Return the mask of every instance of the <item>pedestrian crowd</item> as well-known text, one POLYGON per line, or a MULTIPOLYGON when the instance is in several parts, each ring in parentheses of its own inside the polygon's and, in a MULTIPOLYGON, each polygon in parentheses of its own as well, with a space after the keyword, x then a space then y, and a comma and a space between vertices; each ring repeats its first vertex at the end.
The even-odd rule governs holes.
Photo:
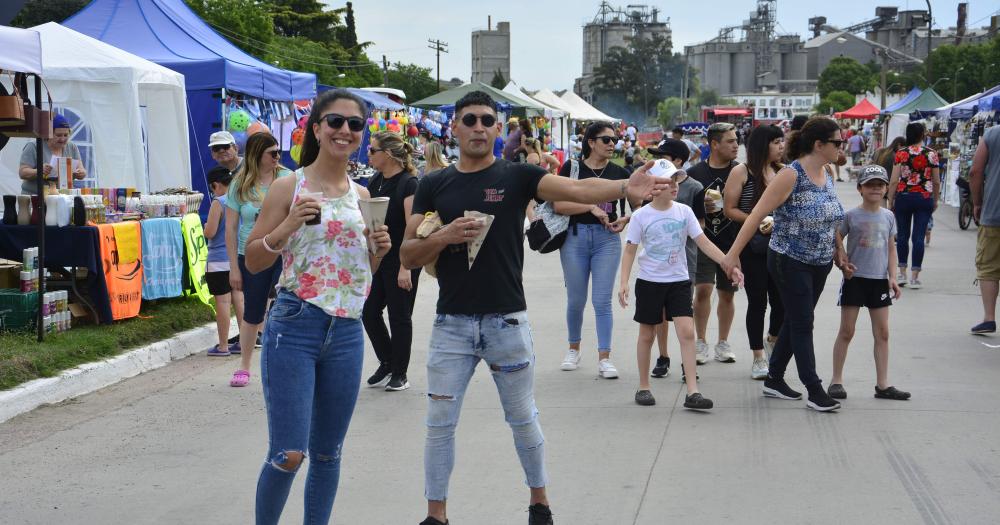
MULTIPOLYGON (((558 251, 566 288, 566 351, 559 368, 576 373, 595 357, 597 376, 610 381, 619 377, 613 338, 613 309, 634 307, 638 383, 633 401, 643 406, 656 405, 651 379, 670 375, 669 324, 679 345, 686 409, 711 410, 714 402, 699 390, 697 367, 711 361, 734 364, 745 347, 750 378, 762 381, 762 396, 787 400, 804 398, 784 378, 793 356, 808 408, 823 412, 838 410, 846 396, 843 369, 861 308, 868 309, 874 335, 875 399, 906 400, 911 396, 889 381, 889 308, 907 286, 920 289, 925 231, 941 193, 936 153, 922 145, 926 131, 918 124, 855 173, 861 205, 845 211, 833 187, 845 147, 854 155, 863 141, 849 142, 835 120, 820 116, 793 122, 791 132, 767 124, 750 130, 719 122, 706 130, 707 155, 678 128, 656 145, 639 151, 635 127, 592 122, 573 141, 580 153, 563 163, 545 152, 527 120, 500 122, 493 98, 476 90, 459 99, 449 131, 458 159, 450 165, 438 143, 414 144, 389 131, 370 137, 369 164, 377 173, 364 188, 348 176, 348 161, 360 146, 365 125, 365 103, 345 90, 322 93, 309 114, 299 170, 281 167, 275 139, 265 132, 251 136, 241 158, 229 133, 214 133, 209 145, 219 165, 208 174, 214 200, 204 229, 209 240, 208 283, 217 300, 219 339, 210 356, 241 355, 231 386, 250 384, 252 350, 262 345, 260 372, 268 422, 269 445, 257 484, 256 521, 277 524, 298 468, 309 458, 305 495, 305 522, 328 523, 337 491, 343 444, 361 385, 365 333, 378 361, 366 384, 391 392, 405 390, 413 342, 412 318, 420 274, 425 272, 439 280, 436 314, 427 348, 425 473, 426 525, 446 525, 449 479, 455 463, 455 435, 467 388, 481 360, 493 378, 529 491, 528 524, 554 523, 546 491, 545 442, 534 397, 536 361, 523 286, 525 219, 546 204, 563 219, 558 251), (817 371, 813 337, 814 311, 834 265, 843 273, 838 297, 841 319, 827 388, 817 371), (739 289, 747 293, 746 343, 729 341, 739 289), (366 223, 362 208, 379 197, 388 202, 384 225, 366 223), (597 341, 585 343, 582 333, 589 293, 597 341), (235 341, 228 336, 230 308, 235 309, 240 329, 235 341), (714 297, 718 331, 714 342, 707 337, 714 297), (413 163, 419 149, 428 161, 423 170, 413 163), (746 147, 746 162, 736 161, 741 141, 746 147)), ((973 333, 994 332, 1000 256, 1000 126, 987 132, 974 160, 971 185, 976 217, 982 221, 976 258, 985 316, 973 333)))

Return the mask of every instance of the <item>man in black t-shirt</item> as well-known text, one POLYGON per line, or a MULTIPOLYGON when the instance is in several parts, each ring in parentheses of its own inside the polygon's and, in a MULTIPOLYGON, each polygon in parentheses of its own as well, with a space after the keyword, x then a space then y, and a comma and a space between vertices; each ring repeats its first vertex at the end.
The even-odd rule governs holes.
MULTIPOLYGON (((695 197, 693 209, 697 218, 704 221, 704 230, 709 240, 725 252, 731 246, 741 225, 733 222, 723 214, 721 197, 713 198, 710 192, 717 192, 721 195, 738 153, 739 146, 734 125, 727 123, 716 123, 709 127, 707 134, 710 150, 708 161, 693 165, 686 173, 703 185, 703 191, 695 197)), ((706 339, 707 325, 710 314, 713 284, 718 290, 719 302, 717 310, 718 322, 718 340, 713 355, 718 362, 735 363, 735 356, 727 340, 734 317, 734 298, 736 289, 720 266, 699 250, 695 282, 694 313, 696 336, 697 364, 704 364, 709 360, 708 344, 706 339)))
POLYGON ((595 178, 580 181, 548 174, 541 167, 494 158, 491 150, 499 130, 494 99, 476 90, 456 102, 454 131, 461 153, 458 164, 424 177, 417 190, 400 254, 403 266, 414 268, 435 262, 440 289, 427 363, 429 403, 425 455, 425 496, 428 501, 428 517, 421 525, 439 525, 447 522, 446 503, 449 477, 454 464, 454 434, 467 386, 480 359, 486 361, 493 376, 530 490, 529 524, 552 524, 545 488, 544 443, 533 395, 534 358, 522 282, 525 207, 532 198, 597 204, 630 196, 634 201, 666 189, 668 180, 652 178, 647 172, 652 163, 637 170, 629 180, 612 181, 595 178), (437 212, 446 226, 425 238, 416 238, 416 230, 428 212, 437 212), (479 219, 464 216, 467 210, 494 216, 484 236, 479 235, 485 224, 479 219))

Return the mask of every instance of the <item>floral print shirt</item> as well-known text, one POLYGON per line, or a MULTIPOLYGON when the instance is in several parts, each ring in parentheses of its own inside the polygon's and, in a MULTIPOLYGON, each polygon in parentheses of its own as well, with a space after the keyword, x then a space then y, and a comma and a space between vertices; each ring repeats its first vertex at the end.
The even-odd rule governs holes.
POLYGON ((932 149, 918 145, 914 145, 899 150, 895 156, 895 164, 900 165, 900 175, 896 190, 897 193, 917 193, 929 199, 933 194, 933 169, 938 167, 939 160, 937 152, 932 149))
MULTIPOLYGON (((290 237, 286 247, 282 251, 282 271, 278 285, 293 293, 301 299, 322 308, 330 316, 359 319, 371 285, 372 276, 369 262, 367 240, 363 234, 364 224, 358 203, 359 196, 353 182, 348 192, 340 198, 324 198, 322 204, 321 221, 319 225, 304 225, 290 237)), ((297 202, 305 182, 303 171, 299 169, 296 173, 297 181, 292 202, 297 202)))

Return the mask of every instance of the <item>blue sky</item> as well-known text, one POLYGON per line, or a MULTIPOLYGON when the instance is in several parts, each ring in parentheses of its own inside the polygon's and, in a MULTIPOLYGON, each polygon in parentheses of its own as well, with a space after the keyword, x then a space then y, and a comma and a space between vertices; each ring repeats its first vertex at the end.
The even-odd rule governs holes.
MULTIPOLYGON (((498 20, 511 22, 512 43, 511 75, 518 84, 531 89, 548 87, 554 90, 570 88, 582 69, 582 26, 596 15, 599 0, 569 1, 513 0, 491 3, 468 0, 451 1, 439 0, 354 0, 359 39, 376 43, 368 51, 369 57, 379 62, 384 53, 391 62, 401 61, 435 68, 435 52, 428 48, 427 39, 439 39, 449 44, 449 53, 441 56, 441 79, 459 77, 468 82, 471 62, 470 48, 472 30, 487 28, 487 15, 492 15, 494 26, 498 20)), ((647 5, 661 8, 660 18, 670 17, 675 49, 715 37, 720 26, 739 25, 756 5, 755 0, 716 0, 709 2, 646 0, 647 5)), ((891 1, 841 0, 829 3, 808 1, 778 0, 778 33, 799 33, 805 40, 809 35, 807 19, 814 16, 826 16, 830 25, 845 26, 874 18, 875 5, 896 6, 902 9, 926 9, 925 1, 891 1)), ((989 15, 1000 10, 998 0, 969 0, 969 27, 987 26, 989 15)), ((958 0, 932 0, 935 28, 956 25, 958 0)), ((642 0, 611 0, 613 6, 637 5, 642 0)), ((323 0, 332 7, 343 7, 344 1, 323 0)))

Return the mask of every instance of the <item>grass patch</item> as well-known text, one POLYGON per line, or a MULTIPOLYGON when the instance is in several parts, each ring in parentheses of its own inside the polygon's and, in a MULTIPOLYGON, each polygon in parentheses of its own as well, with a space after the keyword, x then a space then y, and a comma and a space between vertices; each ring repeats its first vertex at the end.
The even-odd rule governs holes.
POLYGON ((143 317, 119 321, 111 325, 87 325, 75 326, 67 332, 48 335, 43 343, 38 343, 35 331, 14 331, 0 334, 0 390, 6 390, 33 379, 53 376, 84 363, 97 361, 117 355, 140 346, 171 337, 180 332, 201 326, 214 320, 213 312, 195 297, 191 296, 143 303, 141 313, 143 317))

